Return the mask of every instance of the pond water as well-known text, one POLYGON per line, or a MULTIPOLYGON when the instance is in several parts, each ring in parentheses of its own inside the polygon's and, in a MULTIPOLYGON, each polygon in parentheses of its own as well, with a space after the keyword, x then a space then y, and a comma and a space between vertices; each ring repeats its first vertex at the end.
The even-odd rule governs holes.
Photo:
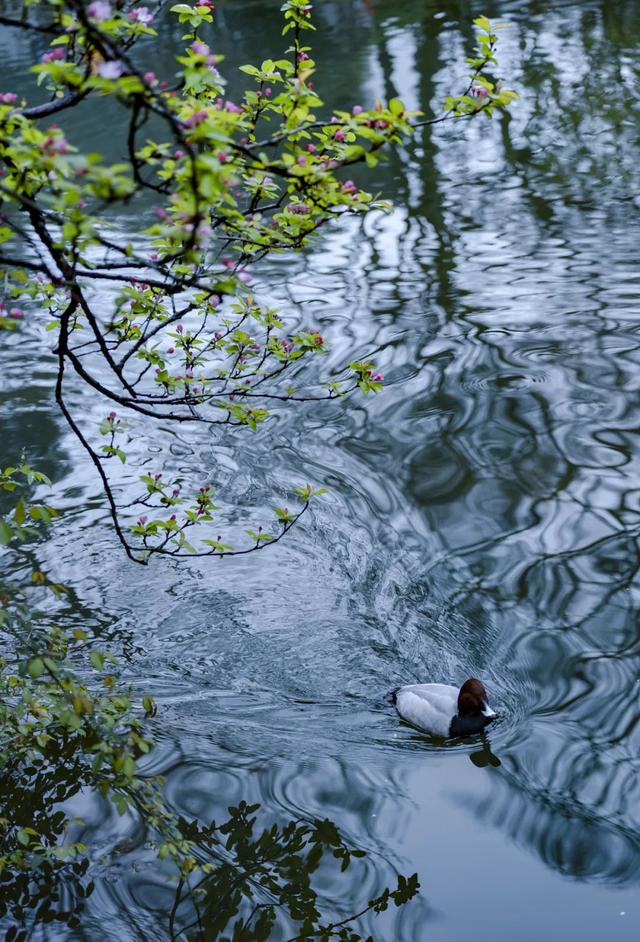
MULTIPOLYGON (((386 380, 383 395, 282 411, 250 438, 174 435, 171 452, 186 466, 199 466, 219 488, 219 499, 252 521, 292 480, 320 483, 330 491, 281 545, 245 559, 186 563, 156 560, 145 570, 128 561, 113 537, 99 484, 54 408, 49 333, 27 342, 13 335, 1 351, 3 444, 9 460, 20 446, 56 480, 52 502, 66 511, 51 539, 37 550, 46 568, 75 590, 68 617, 91 622, 126 660, 128 679, 159 702, 153 770, 166 774, 168 801, 181 812, 207 820, 242 797, 261 802, 266 815, 329 816, 369 857, 365 868, 333 889, 336 909, 345 911, 401 872, 421 875, 421 898, 370 923, 384 942, 457 942, 470 934, 500 942, 636 940, 640 932, 640 633, 639 628, 640 430, 640 196, 640 6, 633 0, 393 0, 355 3, 327 0, 318 6, 318 85, 331 103, 356 104, 394 95, 427 113, 462 82, 473 17, 483 13, 509 23, 501 38, 501 69, 521 97, 508 118, 439 127, 394 153, 368 183, 394 201, 393 213, 335 225, 303 256, 262 266, 258 288, 294 320, 311 318, 331 343, 330 366, 352 353, 373 351, 386 380), (483 677, 501 717, 489 735, 491 752, 479 742, 441 747, 400 723, 386 695, 401 682, 460 681, 471 674, 483 677)), ((142 851, 146 835, 99 803, 87 800, 85 833, 102 856, 101 875, 78 939, 165 938, 163 883, 142 851)), ((226 70, 280 50, 278 3, 222 2, 215 46, 227 55, 226 70)), ((84 113, 73 128, 81 145, 109 151, 109 108, 84 113)), ((22 72, 33 50, 11 43, 5 68, 22 72)), ((149 61, 166 59, 177 40, 166 31, 149 61)), ((164 456, 147 443, 149 466, 161 471, 164 456)))

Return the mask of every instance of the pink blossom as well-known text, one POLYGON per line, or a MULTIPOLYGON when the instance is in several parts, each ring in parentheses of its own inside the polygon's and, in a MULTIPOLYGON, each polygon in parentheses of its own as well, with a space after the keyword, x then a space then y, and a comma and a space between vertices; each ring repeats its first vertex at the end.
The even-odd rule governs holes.
POLYGON ((116 417, 117 413, 115 411, 111 411, 108 415, 107 418, 111 421, 113 421, 116 417))
POLYGON ((196 126, 206 120, 208 116, 207 110, 201 110, 194 113, 186 119, 184 123, 187 127, 192 128, 196 126))
POLYGON ((304 52, 298 52, 296 56, 298 62, 307 61, 311 58, 304 52))
POLYGON ((266 97, 270 97, 272 93, 272 91, 271 87, 266 87, 265 90, 265 95, 266 97))
POLYGON ((195 7, 197 12, 198 7, 202 7, 212 12, 215 10, 214 4, 213 4, 212 0, 197 0, 195 7))
POLYGON ((152 71, 146 71, 143 76, 145 83, 149 85, 153 85, 157 80, 156 74, 152 71))
POLYGON ((175 352, 175 348, 173 347, 169 347, 167 350, 167 354, 172 354, 175 352))
POLYGON ((312 211, 311 207, 307 204, 303 203, 298 203, 290 206, 289 208, 291 212, 296 214, 305 215, 310 214, 312 211))
POLYGON ((154 15, 145 5, 138 8, 131 10, 128 15, 129 21, 138 22, 144 25, 147 25, 153 21, 154 15))
POLYGON ((60 46, 48 51, 42 55, 41 60, 42 63, 46 63, 64 59, 65 55, 65 50, 60 46))
POLYGON ((64 137, 56 137, 49 134, 39 146, 42 151, 49 156, 53 156, 55 154, 65 154, 69 152, 69 146, 64 137))
POLYGON ((178 334, 182 334, 184 329, 182 324, 178 324, 176 328, 176 330, 178 334))
POLYGON ((354 105, 352 109, 352 113, 353 115, 357 115, 363 112, 364 108, 360 105, 354 105))
POLYGON ((7 92, 0 95, 0 103, 6 104, 10 104, 14 103, 17 99, 17 93, 7 92))
POLYGON ((312 154, 316 153, 317 152, 317 148, 313 143, 309 143, 307 146, 307 151, 312 154))
POLYGON ((231 113, 243 113, 243 108, 237 105, 231 101, 225 101, 225 110, 231 113))
POLYGON ((103 78, 109 80, 116 80, 124 73, 124 67, 122 62, 118 60, 109 60, 100 65, 97 70, 98 75, 103 78))
POLYGON ((24 315, 22 310, 18 307, 14 307, 9 310, 9 317, 16 319, 22 319, 24 315))
POLYGON ((471 89, 471 93, 476 97, 480 98, 484 98, 489 95, 489 91, 486 87, 482 86, 473 86, 471 89))
POLYGON ((316 332, 313 336, 314 343, 319 346, 324 344, 324 339, 320 333, 316 332))
POLYGON ((138 525, 143 526, 146 524, 147 520, 148 519, 146 515, 142 515, 138 520, 138 525))
POLYGON ((184 157, 185 156, 185 152, 179 149, 177 150, 176 150, 174 155, 176 159, 180 159, 184 157))
POLYGON ((341 192, 349 195, 353 195, 358 194, 359 190, 355 183, 351 180, 347 180, 340 185, 341 192))
POLYGON ((100 22, 109 19, 112 14, 112 9, 111 4, 102 0, 95 0, 95 2, 90 3, 87 9, 87 14, 94 19, 100 22))
POLYGON ((164 208, 160 207, 155 207, 154 211, 156 216, 160 219, 165 219, 168 215, 166 210, 164 208))
POLYGON ((375 371, 369 371, 369 377, 372 381, 377 382, 383 382, 384 378, 383 374, 379 372, 375 371))
POLYGON ((206 44, 199 41, 194 41, 191 46, 192 52, 196 55, 208 56, 210 53, 210 47, 206 44))
POLYGON ((339 128, 335 131, 334 135, 334 139, 339 142, 344 142, 346 138, 345 139, 345 134, 343 130, 339 128))

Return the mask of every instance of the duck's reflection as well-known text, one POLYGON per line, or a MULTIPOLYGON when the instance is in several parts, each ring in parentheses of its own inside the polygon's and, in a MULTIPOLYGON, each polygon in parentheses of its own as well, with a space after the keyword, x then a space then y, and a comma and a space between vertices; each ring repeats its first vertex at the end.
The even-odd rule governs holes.
POLYGON ((491 745, 487 736, 481 735, 482 745, 480 749, 469 754, 469 758, 474 765, 479 768, 485 768, 489 766, 498 767, 501 765, 501 760, 492 752, 491 745))

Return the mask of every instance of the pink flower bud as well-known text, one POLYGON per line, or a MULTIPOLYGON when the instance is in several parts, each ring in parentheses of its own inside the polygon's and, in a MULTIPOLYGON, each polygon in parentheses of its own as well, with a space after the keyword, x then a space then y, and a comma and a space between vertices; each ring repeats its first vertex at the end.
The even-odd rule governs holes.
POLYGON ((48 51, 42 55, 41 60, 42 63, 46 63, 61 60, 65 58, 65 51, 63 47, 59 46, 53 49, 48 51))

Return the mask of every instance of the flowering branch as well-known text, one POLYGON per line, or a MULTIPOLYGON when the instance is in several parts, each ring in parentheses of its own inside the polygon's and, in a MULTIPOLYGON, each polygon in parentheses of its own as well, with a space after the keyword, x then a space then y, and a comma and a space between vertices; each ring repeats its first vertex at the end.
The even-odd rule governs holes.
POLYGON ((139 501, 121 500, 112 461, 125 465, 136 434, 125 417, 255 430, 269 416, 268 404, 337 399, 358 390, 366 394, 382 389, 383 376, 368 359, 352 361, 330 381, 310 385, 301 368, 326 350, 325 337, 312 325, 287 333, 280 314, 261 301, 248 269, 271 254, 302 249, 322 227, 339 216, 389 208, 343 175, 345 169, 360 163, 374 168, 386 148, 408 138, 421 124, 491 113, 507 107, 515 94, 491 82, 485 72, 495 64, 496 33, 486 18, 476 19, 479 41, 466 94, 446 100, 444 114, 424 123, 398 99, 320 117, 322 102, 313 85, 315 65, 305 38, 312 28, 310 2, 285 0, 283 34, 293 34, 287 57, 241 67, 253 84, 238 103, 227 98, 217 56, 200 35, 214 23, 211 0, 175 4, 170 11, 189 30, 176 88, 138 67, 132 55, 138 42, 155 37, 153 24, 162 7, 131 2, 36 0, 30 4, 30 21, 9 17, 11 27, 52 35, 51 45, 33 69, 52 100, 31 106, 11 92, 0 93, 0 199, 5 214, 0 225, 0 257, 10 300, 0 308, 0 326, 13 327, 22 316, 22 303, 44 308, 57 335, 58 374, 55 395, 64 417, 101 477, 117 535, 131 559, 145 562, 152 554, 226 556, 250 553, 280 540, 302 516, 316 492, 310 485, 298 490, 301 508, 293 512, 276 508, 277 533, 247 530, 251 543, 237 547, 211 536, 196 546, 187 538, 203 524, 214 526, 210 484, 194 486, 191 499, 143 474, 146 492, 139 501), (123 108, 123 162, 107 166, 97 155, 80 153, 54 123, 42 129, 38 122, 91 96, 110 96, 123 108), (142 226, 133 239, 105 219, 104 210, 114 205, 136 205, 143 191, 158 201, 152 215, 142 210, 142 226), (71 380, 101 397, 108 409, 97 430, 73 410, 65 390, 71 380), (143 129, 152 115, 161 126, 154 139, 142 138, 143 129), (136 507, 157 510, 153 519, 135 513, 136 507))

